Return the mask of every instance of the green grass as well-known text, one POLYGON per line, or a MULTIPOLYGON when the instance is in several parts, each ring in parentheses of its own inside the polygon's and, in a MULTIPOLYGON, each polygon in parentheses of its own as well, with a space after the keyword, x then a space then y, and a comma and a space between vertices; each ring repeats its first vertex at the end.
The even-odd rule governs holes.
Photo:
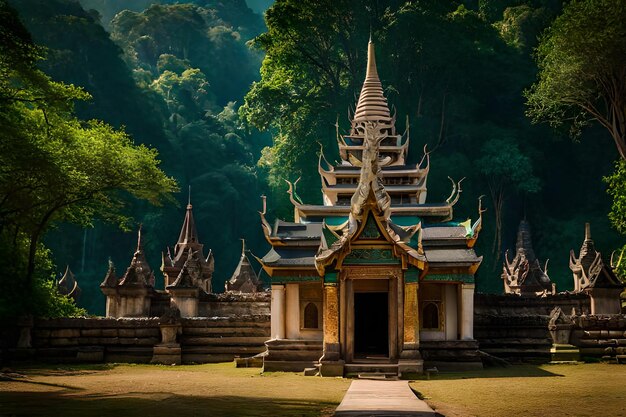
MULTIPOLYGON (((5 371, 0 375, 0 416, 28 416, 32 415, 59 416, 136 416, 140 417, 201 415, 233 417, 316 416, 331 416, 352 381, 340 378, 305 377, 294 373, 262 373, 256 368, 235 368, 232 363, 217 364, 178 366, 144 365, 27 366, 5 371)), ((493 416, 626 416, 626 366, 594 363, 575 365, 518 365, 505 368, 491 368, 480 371, 431 375, 431 380, 419 379, 411 382, 411 387, 434 408, 446 417, 493 416)))
POLYGON ((457 373, 449 373, 432 376, 430 380, 411 381, 411 387, 421 395, 434 409, 447 417, 454 417, 546 416, 556 417, 567 416, 626 416, 626 366, 601 363, 572 365, 518 365, 505 368, 491 368, 480 371, 457 373))
POLYGON ((235 368, 232 363, 187 366, 119 365, 106 368, 87 366, 64 366, 28 367, 8 373, 9 379, 0 380, 0 416, 20 415, 81 416, 89 415, 108 416, 138 416, 142 417, 166 415, 172 416, 200 415, 233 417, 244 416, 258 417, 273 416, 307 416, 331 415, 349 386, 350 381, 342 379, 306 377, 290 373, 272 373, 261 375, 258 368, 235 368))

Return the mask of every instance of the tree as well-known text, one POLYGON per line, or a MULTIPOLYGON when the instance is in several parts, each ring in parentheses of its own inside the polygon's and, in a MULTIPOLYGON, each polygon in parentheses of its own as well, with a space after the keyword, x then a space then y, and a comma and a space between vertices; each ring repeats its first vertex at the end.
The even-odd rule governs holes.
POLYGON ((502 243, 501 241, 504 201, 511 192, 534 193, 539 192, 540 186, 538 178, 534 176, 530 158, 522 153, 514 139, 510 138, 497 138, 487 141, 482 149, 482 156, 477 162, 481 173, 486 177, 493 205, 496 230, 494 236, 492 248, 492 253, 496 258, 495 266, 500 256, 502 243))
POLYGON ((542 37, 537 52, 539 71, 538 81, 526 92, 529 116, 536 122, 545 120, 554 126, 569 125, 574 136, 579 135, 582 128, 594 119, 610 133, 622 159, 626 159, 626 26, 626 2, 619 0, 573 0, 542 37))
POLYGON ((22 290, 28 292, 34 288, 38 253, 44 250, 40 241, 51 225, 67 222, 88 226, 96 217, 127 226, 129 218, 123 209, 128 203, 130 196, 159 204, 169 198, 170 193, 176 190, 176 183, 159 169, 156 151, 142 145, 136 146, 126 134, 98 121, 82 122, 73 116, 73 101, 89 99, 89 95, 79 88, 52 81, 36 67, 40 50, 33 44, 27 32, 20 24, 14 11, 1 0, 0 10, 0 72, 3 76, 0 85, 0 125, 4 126, 0 133, 0 236, 3 247, 9 247, 11 253, 24 254, 16 259, 24 259, 24 268, 11 275, 3 274, 3 279, 16 279, 22 283, 22 290))

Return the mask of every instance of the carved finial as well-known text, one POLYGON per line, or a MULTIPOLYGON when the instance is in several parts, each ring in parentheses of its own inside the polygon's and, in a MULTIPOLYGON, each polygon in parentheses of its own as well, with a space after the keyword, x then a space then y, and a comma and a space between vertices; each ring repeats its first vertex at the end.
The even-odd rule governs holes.
POLYGON ((591 240, 591 234, 590 227, 590 223, 586 222, 588 223, 585 223, 585 240, 591 240))
POLYGON ((407 138, 410 138, 410 120, 408 112, 406 115, 406 120, 405 127, 407 138))
POLYGON ((240 239, 242 243, 242 256, 245 256, 246 247, 245 243, 245 239, 244 238, 240 238, 240 239))
POLYGON ((189 185, 188 188, 188 209, 191 208, 191 185, 189 185))
POLYGON ((137 249, 137 251, 141 250, 142 246, 142 223, 139 224, 138 232, 137 249))
POLYGON ((265 195, 261 195, 262 203, 262 210, 261 214, 264 215, 266 214, 267 203, 266 201, 267 197, 265 195))

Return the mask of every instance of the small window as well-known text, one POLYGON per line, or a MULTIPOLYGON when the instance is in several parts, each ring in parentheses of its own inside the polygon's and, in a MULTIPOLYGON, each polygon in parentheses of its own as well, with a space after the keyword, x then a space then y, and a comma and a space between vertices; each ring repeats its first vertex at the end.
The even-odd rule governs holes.
POLYGON ((428 329, 437 330, 440 328, 439 311, 439 307, 436 303, 432 302, 427 302, 422 311, 422 329, 428 329))
POLYGON ((318 319, 318 310, 317 306, 313 303, 309 302, 306 306, 304 310, 304 328, 315 329, 319 328, 318 319))

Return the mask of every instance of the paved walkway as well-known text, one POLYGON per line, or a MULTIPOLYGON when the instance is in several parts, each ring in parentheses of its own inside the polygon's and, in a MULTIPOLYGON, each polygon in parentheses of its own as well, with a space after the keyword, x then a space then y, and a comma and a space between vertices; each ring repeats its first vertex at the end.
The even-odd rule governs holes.
POLYGON ((407 381, 386 381, 364 380, 354 380, 351 384, 342 401, 335 412, 334 417, 379 416, 435 417, 436 413, 423 401, 417 398, 409 386, 407 381))

